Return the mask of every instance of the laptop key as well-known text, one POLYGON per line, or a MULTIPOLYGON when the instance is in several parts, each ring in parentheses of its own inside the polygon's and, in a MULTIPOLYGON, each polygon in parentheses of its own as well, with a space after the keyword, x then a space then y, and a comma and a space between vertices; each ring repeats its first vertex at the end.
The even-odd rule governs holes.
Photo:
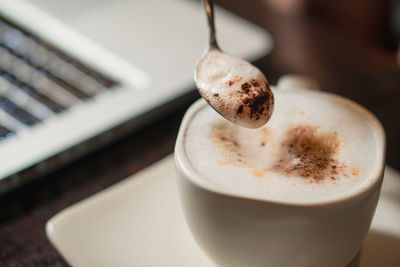
POLYGON ((13 56, 8 53, 6 49, 1 46, 0 47, 0 66, 5 69, 9 69, 11 66, 13 59, 14 59, 13 56))
POLYGON ((40 72, 48 78, 62 87, 70 93, 74 95, 76 97, 80 99, 85 100, 89 99, 91 96, 90 94, 86 93, 74 86, 62 79, 55 76, 46 70, 45 69, 41 69, 40 72))
POLYGON ((25 110, 22 108, 18 106, 12 101, 0 95, 0 108, 2 108, 5 112, 9 114, 15 118, 19 121, 28 126, 32 126, 35 124, 39 123, 41 120, 35 116, 29 113, 25 110))
POLYGON ((6 127, 2 125, 0 125, 0 141, 4 140, 4 139, 13 135, 15 135, 15 132, 14 132, 6 127))
POLYGON ((43 120, 52 115, 54 113, 44 105, 33 98, 23 90, 19 90, 15 85, 10 83, 0 75, 0 95, 12 101, 17 105, 23 108, 30 113, 39 118, 43 120))
POLYGON ((28 126, 16 119, 11 115, 6 112, 1 108, 0 109, 0 119, 1 125, 2 125, 7 128, 16 133, 27 128, 28 126))
POLYGON ((55 54, 54 54, 50 58, 49 62, 45 67, 50 73, 57 77, 62 77, 63 80, 72 85, 78 88, 84 92, 90 95, 94 95, 103 92, 105 89, 104 85, 103 85, 91 77, 87 75, 77 68, 55 54))
POLYGON ((60 104, 49 97, 47 95, 40 92, 33 87, 28 85, 24 85, 26 86, 19 87, 17 88, 25 92, 33 98, 40 102, 46 106, 55 113, 60 113, 67 109, 66 107, 60 104))
POLYGON ((0 75, 6 80, 7 80, 12 84, 19 90, 23 91, 31 97, 37 101, 41 103, 51 110, 51 111, 55 113, 59 113, 67 109, 65 107, 46 95, 37 90, 33 87, 17 79, 16 77, 9 73, 5 72, 2 73, 2 71, 0 68, 0 75))
POLYGON ((56 101, 64 106, 69 107, 73 105, 79 101, 79 99, 73 95, 68 91, 67 91, 61 86, 51 80, 42 73, 34 69, 32 77, 29 84, 31 84, 38 90, 52 98, 56 101))
POLYGON ((108 89, 113 89, 118 83, 108 78, 104 75, 81 63, 73 59, 64 53, 60 51, 54 51, 60 58, 78 70, 83 74, 88 77, 89 77, 103 86, 108 89))
POLYGON ((29 81, 33 73, 36 71, 40 73, 47 78, 60 86, 71 94, 80 99, 85 100, 92 96, 88 94, 70 84, 62 79, 55 76, 49 72, 44 68, 35 64, 28 59, 23 57, 16 52, 12 49, 8 47, 2 47, 0 44, 0 50, 2 49, 9 53, 13 58, 11 65, 9 69, 20 77, 25 81, 29 81))

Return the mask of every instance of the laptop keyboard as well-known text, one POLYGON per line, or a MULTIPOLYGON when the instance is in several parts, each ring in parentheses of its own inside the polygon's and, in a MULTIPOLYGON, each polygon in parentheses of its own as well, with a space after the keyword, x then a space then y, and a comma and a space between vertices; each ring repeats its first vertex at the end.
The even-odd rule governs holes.
POLYGON ((17 134, 20 130, 32 127, 43 122, 51 116, 61 114, 79 102, 90 101, 99 94, 107 90, 111 90, 118 87, 116 82, 110 78, 96 71, 56 48, 50 44, 34 35, 22 29, 0 16, 0 141, 17 134))

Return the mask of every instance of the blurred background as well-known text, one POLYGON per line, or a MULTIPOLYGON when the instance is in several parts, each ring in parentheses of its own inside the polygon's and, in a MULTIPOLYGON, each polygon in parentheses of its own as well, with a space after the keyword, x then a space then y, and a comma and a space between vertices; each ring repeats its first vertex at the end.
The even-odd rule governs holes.
POLYGON ((385 129, 387 137, 387 162, 400 170, 400 126, 396 121, 400 113, 400 52, 399 48, 400 32, 400 1, 376 0, 366 2, 357 0, 322 1, 306 0, 268 0, 260 1, 252 0, 246 2, 247 8, 252 11, 245 14, 243 4, 239 1, 223 1, 217 1, 223 6, 234 12, 244 14, 245 18, 269 30, 274 40, 274 48, 271 53, 257 63, 271 81, 273 85, 281 75, 287 73, 303 74, 315 78, 320 84, 322 89, 342 95, 354 100, 371 110, 381 121, 385 129))
MULTIPOLYGON (((192 10, 198 17, 178 8, 167 10, 167 1, 154 1, 148 4, 135 25, 119 22, 118 17, 107 18, 117 27, 132 35, 132 43, 122 42, 124 31, 109 32, 110 39, 103 45, 109 50, 102 50, 103 43, 94 49, 68 50, 67 44, 72 44, 75 39, 59 33, 55 39, 62 43, 58 51, 50 42, 33 40, 84 74, 84 79, 73 78, 69 83, 75 87, 74 82, 81 81, 81 88, 94 83, 93 99, 102 100, 103 96, 97 97, 96 86, 100 86, 99 92, 115 89, 117 95, 125 89, 118 89, 123 80, 132 81, 133 87, 146 87, 148 98, 139 94, 140 90, 132 92, 133 121, 129 117, 110 120, 107 131, 113 135, 104 135, 99 132, 86 142, 86 148, 66 149, 70 152, 52 155, 45 168, 40 164, 29 166, 29 179, 20 173, 5 180, 7 188, 0 197, 0 266, 68 266, 46 238, 43 227, 49 218, 63 209, 137 172, 173 152, 176 136, 182 116, 189 105, 199 97, 191 79, 196 57, 200 55, 207 41, 206 21, 201 5, 192 10), (144 40, 151 40, 148 51, 152 57, 140 57, 145 52, 137 48, 132 59, 120 52, 144 40), (168 20, 180 22, 181 27, 175 33, 156 19, 165 13, 168 20), (164 101, 152 102, 154 87, 159 85, 164 101), (151 32, 146 31, 146 23, 141 26, 140 21, 154 14, 151 32), (185 56, 176 56, 170 51, 179 52, 193 51, 185 56), (92 61, 84 56, 91 54, 95 50, 97 59, 92 61), (76 62, 68 53, 79 58, 84 63, 76 62), (62 165, 52 163, 68 158, 62 165), (169 54, 170 58, 163 59, 161 54, 169 54), (176 66, 186 66, 190 66, 183 70, 176 66), (119 58, 112 57, 112 53, 118 54, 119 58), (163 81, 164 88, 156 82, 163 81), (149 69, 156 65, 154 73, 149 69), (109 60, 99 63, 102 58, 109 60), (131 60, 138 63, 130 65, 131 60), (150 106, 142 107, 147 102, 150 106)), ((345 0, 329 1, 307 0, 219 0, 215 3, 221 7, 216 15, 216 20, 226 20, 230 26, 217 28, 217 36, 222 37, 221 46, 248 58, 265 73, 271 84, 275 84, 282 75, 289 74, 306 75, 316 80, 322 89, 350 98, 364 106, 377 116, 384 126, 387 137, 387 164, 400 171, 400 0, 345 0)), ((90 13, 92 25, 96 25, 105 14, 97 11, 99 6, 105 7, 114 1, 60 1, 31 0, 51 15, 56 15, 64 22, 73 20, 73 26, 78 28, 94 40, 103 32, 109 31, 108 27, 98 26, 95 32, 85 32, 80 20, 71 18, 80 9, 90 13), (63 8, 57 9, 60 2, 63 8)), ((16 48, 4 42, 0 48, 50 77, 53 82, 60 83, 57 74, 20 55, 16 48)), ((94 123, 78 112, 76 119, 82 127, 64 128, 51 137, 57 141, 69 132, 81 132, 84 125, 94 123)), ((123 8, 125 4, 146 2, 137 0, 121 0, 121 6, 112 9, 129 16, 129 9, 123 8)), ((119 110, 115 105, 102 109, 101 116, 93 111, 99 121, 105 121, 112 109, 119 110)), ((20 14, 19 19, 26 22, 23 26, 37 32, 40 18, 31 23, 20 14)), ((1 66, 1 76, 10 78, 17 87, 26 88, 26 81, 18 82, 1 66)), ((0 0, 0 14, 10 19, 2 7, 12 6, 13 0, 0 0)), ((83 95, 63 83, 78 98, 92 98, 91 89, 83 95)), ((42 29, 43 39, 51 29, 52 22, 42 29)), ((7 161, 8 154, 0 153, 1 164, 7 161)), ((198 0, 170 0, 194 3, 198 0)), ((0 105, 1 109, 9 111, 8 105, 0 105)), ((119 96, 129 102, 131 98, 119 96)), ((1 115, 1 124, 6 123, 1 115)), ((0 89, 0 95, 7 91, 0 89)))

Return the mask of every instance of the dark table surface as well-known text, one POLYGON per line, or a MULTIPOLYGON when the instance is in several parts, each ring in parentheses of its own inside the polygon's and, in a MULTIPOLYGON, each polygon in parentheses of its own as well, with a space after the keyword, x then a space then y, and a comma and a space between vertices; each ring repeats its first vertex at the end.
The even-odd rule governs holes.
MULTIPOLYGON (((266 6, 264 1, 247 1, 245 7, 242 1, 220 0, 221 5, 267 29, 274 37, 274 51, 255 63, 266 75, 273 85, 282 74, 293 73, 310 75, 319 82, 323 90, 340 94, 358 102, 373 112, 383 124, 387 135, 387 163, 400 170, 400 68, 395 56, 394 46, 384 31, 378 30, 376 35, 364 35, 362 29, 358 32, 326 16, 310 15, 293 17, 276 13, 266 6)), ((198 95, 194 91, 189 101, 142 129, 131 133, 125 137, 90 154, 59 170, 34 181, 20 188, 0 197, 0 266, 63 266, 67 264, 45 237, 44 226, 47 220, 61 210, 135 173, 172 152, 180 121, 187 107, 198 95)))

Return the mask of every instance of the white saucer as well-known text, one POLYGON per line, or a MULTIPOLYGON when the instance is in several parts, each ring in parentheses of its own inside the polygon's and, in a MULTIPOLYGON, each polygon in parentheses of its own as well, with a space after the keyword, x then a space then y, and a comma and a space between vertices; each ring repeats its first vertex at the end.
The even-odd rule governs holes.
MULTIPOLYGON (((65 259, 73 266, 205 266, 215 266, 203 253, 192 238, 182 213, 175 183, 173 157, 171 155, 143 171, 72 206, 67 208, 56 215, 47 222, 46 231, 48 238, 65 259)), ((381 197, 371 230, 367 237, 361 258, 361 267, 378 266, 400 266, 400 195, 400 174, 387 166, 381 197)))

